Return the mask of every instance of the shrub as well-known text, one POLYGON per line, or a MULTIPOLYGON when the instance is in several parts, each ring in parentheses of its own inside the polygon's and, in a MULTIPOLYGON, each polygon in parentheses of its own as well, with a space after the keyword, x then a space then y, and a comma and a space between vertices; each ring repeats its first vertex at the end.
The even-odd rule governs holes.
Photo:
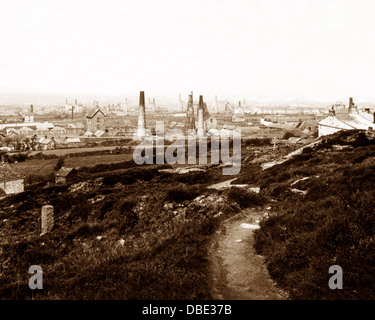
POLYGON ((292 137, 297 137, 297 136, 294 132, 288 131, 283 135, 283 139, 287 140, 288 139, 292 137))
POLYGON ((167 192, 167 199, 172 202, 178 202, 180 203, 187 200, 192 200, 201 194, 202 189, 196 186, 178 186, 174 188, 170 188, 167 192))
POLYGON ((134 228, 134 227, 137 223, 139 218, 138 219, 138 215, 135 212, 131 211, 125 211, 125 215, 122 220, 119 227, 119 233, 123 233, 124 232, 129 231, 134 228))
POLYGON ((264 197, 254 192, 249 191, 245 189, 234 187, 233 187, 229 189, 228 194, 228 198, 233 201, 237 203, 241 208, 246 208, 250 206, 258 206, 263 204, 265 200, 264 197))
POLYGON ((252 138, 244 140, 245 145, 251 146, 249 145, 260 146, 266 146, 271 145, 271 139, 269 138, 252 138))
POLYGON ((102 203, 100 207, 100 211, 99 218, 101 219, 114 208, 116 201, 113 197, 108 197, 110 198, 106 198, 102 203))
POLYGON ((118 208, 121 212, 128 212, 132 211, 136 204, 134 201, 130 200, 124 200, 119 203, 118 208))
POLYGON ((304 154, 308 153, 312 153, 314 151, 312 147, 305 147, 304 149, 303 147, 302 153, 304 154))
POLYGON ((71 238, 71 239, 79 237, 84 238, 86 238, 94 236, 102 232, 103 232, 103 228, 101 225, 97 224, 89 225, 91 224, 84 223, 84 224, 80 226, 75 230, 70 233, 67 238, 71 238))
POLYGON ((57 161, 56 166, 55 164, 54 170, 56 171, 60 170, 63 165, 64 165, 64 162, 65 160, 63 156, 60 156, 57 161))
POLYGON ((28 157, 28 153, 17 153, 15 154, 9 155, 8 160, 11 163, 17 162, 21 162, 25 161, 28 157))
MULTIPOLYGON (((40 184, 43 186, 44 186, 48 183, 54 183, 55 179, 55 174, 56 173, 52 172, 46 175, 27 175, 25 178, 24 182, 26 186, 29 185, 40 184)), ((35 188, 34 185, 33 188, 35 188)))

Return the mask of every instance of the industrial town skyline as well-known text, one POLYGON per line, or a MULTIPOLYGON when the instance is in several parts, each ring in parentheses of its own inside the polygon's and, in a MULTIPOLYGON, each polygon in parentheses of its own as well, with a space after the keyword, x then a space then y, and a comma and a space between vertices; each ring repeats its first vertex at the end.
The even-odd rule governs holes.
POLYGON ((349 95, 364 101, 375 101, 372 77, 375 72, 375 47, 371 41, 375 23, 372 16, 375 6, 374 2, 363 0, 302 1, 240 0, 170 1, 166 0, 150 1, 70 1, 19 0, 15 1, 4 1, 0 14, 0 94, 44 94, 69 96, 88 95, 128 97, 135 96, 143 89, 149 95, 172 99, 181 93, 185 100, 190 91, 212 98, 216 95, 232 100, 245 98, 275 101, 285 99, 330 101, 345 100, 349 95))

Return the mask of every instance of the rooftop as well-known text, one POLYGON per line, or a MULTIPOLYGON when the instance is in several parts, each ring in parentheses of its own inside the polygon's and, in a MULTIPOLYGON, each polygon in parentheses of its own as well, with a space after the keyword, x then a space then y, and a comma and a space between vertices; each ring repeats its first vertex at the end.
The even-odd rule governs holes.
POLYGON ((71 173, 77 171, 73 168, 62 167, 56 174, 56 176, 65 177, 69 175, 71 173))
POLYGON ((92 118, 99 112, 101 112, 105 117, 107 116, 102 110, 98 108, 95 108, 91 110, 86 114, 87 119, 88 118, 92 118))

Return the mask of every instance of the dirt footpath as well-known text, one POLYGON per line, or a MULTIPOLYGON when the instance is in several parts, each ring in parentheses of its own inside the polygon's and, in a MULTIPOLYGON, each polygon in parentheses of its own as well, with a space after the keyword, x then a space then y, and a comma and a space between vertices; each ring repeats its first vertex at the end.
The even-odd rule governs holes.
POLYGON ((213 299, 218 300, 282 300, 287 299, 287 294, 278 288, 271 279, 265 265, 263 257, 256 254, 253 245, 253 234, 254 228, 258 228, 258 224, 255 220, 260 220, 263 215, 262 213, 255 213, 245 209, 242 213, 233 218, 223 222, 222 226, 217 232, 209 246, 209 258, 211 263, 212 283, 211 295, 213 299))

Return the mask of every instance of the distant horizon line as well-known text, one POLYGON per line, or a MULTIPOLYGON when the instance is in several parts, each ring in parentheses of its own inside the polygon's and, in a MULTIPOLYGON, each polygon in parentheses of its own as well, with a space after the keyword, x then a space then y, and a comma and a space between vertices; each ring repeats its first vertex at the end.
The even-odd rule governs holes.
MULTIPOLYGON (((118 103, 124 103, 126 99, 132 103, 138 102, 139 96, 139 92, 145 90, 141 90, 136 92, 128 92, 127 94, 111 93, 61 93, 32 93, 0 92, 0 105, 11 104, 25 105, 32 104, 43 104, 60 103, 64 104, 66 100, 73 103, 75 99, 91 103, 96 100, 115 101, 118 103), (34 100, 56 100, 62 101, 36 101, 34 100), (34 99, 33 101, 24 101, 34 99), (19 99, 16 98, 18 95, 19 99)), ((221 102, 225 100, 234 103, 238 102, 265 103, 271 104, 280 103, 304 103, 327 104, 341 102, 346 106, 350 97, 352 97, 355 103, 361 101, 358 103, 375 105, 375 98, 365 97, 357 99, 355 95, 345 97, 345 99, 341 98, 325 98, 327 97, 318 98, 291 96, 268 97, 264 95, 252 95, 251 97, 244 95, 239 99, 240 94, 225 94, 221 95, 217 94, 203 94, 204 100, 208 102, 215 102, 215 96, 221 102)), ((150 99, 155 98, 157 102, 168 103, 173 102, 179 104, 179 95, 181 94, 181 100, 186 103, 188 94, 177 93, 168 94, 160 93, 150 95, 150 99)), ((199 93, 194 96, 199 97, 199 93)))

